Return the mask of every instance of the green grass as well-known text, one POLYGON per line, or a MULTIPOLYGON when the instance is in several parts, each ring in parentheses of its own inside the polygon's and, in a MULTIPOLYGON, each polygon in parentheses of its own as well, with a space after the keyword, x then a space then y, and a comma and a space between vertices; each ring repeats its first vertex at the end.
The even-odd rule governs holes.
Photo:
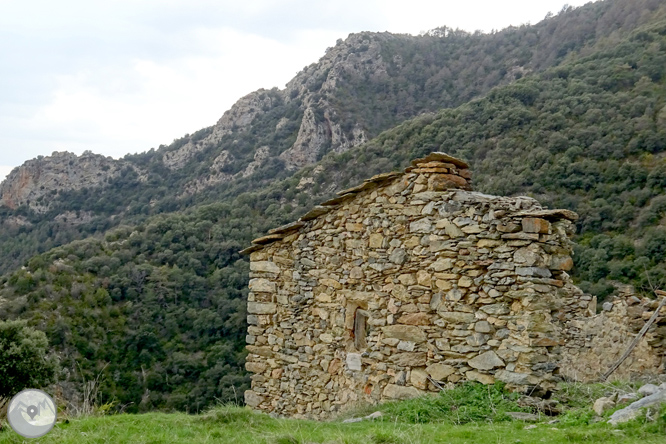
POLYGON ((513 412, 530 411, 515 402, 521 395, 505 391, 503 384, 488 385, 472 382, 459 385, 452 389, 443 391, 436 395, 427 396, 406 401, 385 403, 379 406, 372 406, 349 413, 344 417, 357 416, 364 416, 379 409, 383 414, 381 421, 424 424, 429 423, 445 423, 459 425, 475 422, 499 422, 511 420, 505 412, 513 412))
MULTIPOLYGON (((135 443, 139 444, 184 443, 292 444, 323 443, 335 444, 426 443, 582 443, 592 442, 617 443, 663 443, 666 435, 666 413, 654 422, 637 421, 624 427, 613 427, 603 422, 584 426, 564 426, 539 423, 534 429, 525 429, 526 424, 521 422, 481 423, 469 423, 465 425, 425 424, 413 424, 397 422, 368 422, 345 424, 338 422, 319 423, 314 421, 278 420, 238 407, 219 407, 204 415, 196 416, 177 414, 154 413, 139 415, 121 415, 101 417, 92 417, 70 420, 68 424, 60 423, 47 436, 31 442, 73 444, 104 443, 135 443)), ((22 443, 26 441, 5 427, 0 434, 0 443, 22 443)))
MULTIPOLYGON (((648 419, 644 417, 620 426, 612 426, 603 421, 594 422, 587 399, 618 388, 609 385, 575 386, 560 391, 557 395, 571 398, 574 408, 561 417, 561 423, 547 424, 551 417, 545 417, 533 426, 520 421, 512 421, 503 413, 521 409, 516 403, 516 395, 506 393, 501 386, 484 386, 477 384, 464 384, 441 394, 354 411, 356 417, 378 410, 384 413, 379 420, 354 423, 341 423, 342 419, 329 422, 275 419, 247 408, 232 406, 220 406, 200 415, 153 413, 138 415, 93 416, 61 420, 47 436, 29 442, 76 444, 101 443, 117 443, 158 444, 165 443, 312 444, 316 443, 341 444, 493 443, 497 444, 560 443, 664 443, 666 435, 666 406, 659 411, 651 411, 648 419)), ((0 444, 27 442, 6 426, 0 432, 0 444)))

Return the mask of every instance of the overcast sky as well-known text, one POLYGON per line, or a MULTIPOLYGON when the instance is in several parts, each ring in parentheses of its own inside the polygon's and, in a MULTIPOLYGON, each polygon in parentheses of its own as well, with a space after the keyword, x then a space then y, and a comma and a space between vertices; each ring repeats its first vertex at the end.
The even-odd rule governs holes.
MULTIPOLYGON (((484 31, 541 21, 549 11, 556 14, 566 2, 562 0, 339 0, 335 1, 279 0, 57 0, 0 0, 0 179, 26 160, 55 151, 81 152, 88 150, 117 158, 129 153, 142 152, 212 124, 240 97, 259 88, 282 87, 303 67, 318 60, 337 39, 359 31, 385 31, 414 34, 441 26, 484 31)), ((590 0, 567 0, 572 7, 584 4, 590 0)))

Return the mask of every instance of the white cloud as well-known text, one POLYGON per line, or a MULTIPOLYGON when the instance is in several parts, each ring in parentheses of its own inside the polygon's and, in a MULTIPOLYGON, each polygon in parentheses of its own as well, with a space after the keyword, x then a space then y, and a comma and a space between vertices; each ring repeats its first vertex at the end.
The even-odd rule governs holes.
POLYGON ((59 77, 57 90, 53 93, 50 102, 41 107, 32 118, 22 121, 23 129, 31 131, 47 131, 55 136, 50 150, 67 150, 79 153, 87 149, 118 157, 130 152, 143 151, 214 123, 240 97, 259 88, 283 87, 302 67, 317 59, 323 52, 322 47, 333 46, 336 35, 323 31, 304 31, 301 45, 286 45, 274 40, 226 28, 222 29, 199 29, 193 38, 201 45, 217 49, 204 56, 189 56, 162 62, 144 59, 134 60, 130 69, 104 74, 104 79, 97 78, 101 70, 85 71, 59 77), (115 85, 104 84, 100 81, 116 81, 115 85))

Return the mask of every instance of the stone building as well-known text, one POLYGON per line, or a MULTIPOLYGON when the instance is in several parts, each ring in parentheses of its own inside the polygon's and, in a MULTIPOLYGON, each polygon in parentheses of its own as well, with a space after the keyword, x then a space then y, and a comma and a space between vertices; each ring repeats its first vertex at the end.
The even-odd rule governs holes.
POLYGON ((584 325, 570 323, 577 319, 588 319, 594 315, 596 302, 573 285, 567 273, 572 267, 570 238, 577 215, 571 211, 545 209, 530 197, 497 197, 471 191, 471 176, 467 163, 442 153, 435 153, 415 161, 403 173, 380 174, 318 206, 293 223, 272 230, 243 252, 251 255, 246 369, 253 373, 252 388, 244 394, 247 405, 281 416, 325 418, 353 405, 414 397, 458 381, 505 382, 511 389, 537 391, 551 390, 560 379, 561 362, 568 361, 571 371, 588 367, 577 359, 587 355, 592 344, 584 325))

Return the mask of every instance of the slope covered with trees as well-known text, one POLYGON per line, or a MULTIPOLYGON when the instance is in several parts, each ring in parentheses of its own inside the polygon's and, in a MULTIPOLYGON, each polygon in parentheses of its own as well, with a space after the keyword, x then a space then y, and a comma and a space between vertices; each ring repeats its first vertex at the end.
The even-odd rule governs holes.
POLYGON ((529 194, 551 207, 572 209, 581 214, 575 272, 583 287, 603 296, 613 290, 605 279, 613 279, 648 289, 648 274, 655 283, 666 281, 666 230, 664 226, 666 175, 666 22, 662 21, 640 29, 613 47, 521 80, 512 85, 494 89, 486 97, 457 108, 410 120, 383 134, 360 149, 325 159, 322 164, 327 174, 318 177, 320 186, 325 189, 332 179, 345 185, 375 172, 405 166, 410 159, 438 148, 469 160, 475 173, 476 188, 480 191, 502 195, 529 194))
POLYGON ((488 34, 466 32, 443 27, 418 36, 365 32, 351 35, 328 50, 318 62, 306 67, 282 90, 261 90, 244 97, 212 127, 202 129, 155 150, 125 157, 122 171, 97 188, 53 190, 40 204, 48 205, 49 211, 39 213, 24 205, 15 209, 0 207, 0 273, 16 269, 33 255, 74 240, 96 235, 120 224, 136 224, 153 215, 185 210, 200 204, 227 201, 248 190, 259 191, 291 176, 295 171, 285 168, 295 162, 314 162, 329 153, 341 153, 414 116, 454 107, 483 96, 491 89, 605 48, 611 48, 638 26, 656 20, 666 9, 661 0, 610 0, 562 10, 558 14, 532 26, 522 26, 488 34))
POLYGON ((198 411, 216 401, 234 401, 247 384, 244 371, 245 302, 248 266, 237 253, 243 243, 234 239, 246 222, 235 216, 235 210, 226 205, 215 205, 202 208, 190 214, 154 219, 149 223, 135 227, 122 227, 108 233, 104 239, 89 239, 68 244, 31 259, 25 268, 3 279, 3 294, 9 301, 0 305, 0 318, 21 317, 47 333, 51 347, 59 353, 65 371, 60 377, 70 400, 75 400, 76 381, 95 379, 101 372, 101 393, 105 402, 113 402, 130 412, 160 408, 198 411))

